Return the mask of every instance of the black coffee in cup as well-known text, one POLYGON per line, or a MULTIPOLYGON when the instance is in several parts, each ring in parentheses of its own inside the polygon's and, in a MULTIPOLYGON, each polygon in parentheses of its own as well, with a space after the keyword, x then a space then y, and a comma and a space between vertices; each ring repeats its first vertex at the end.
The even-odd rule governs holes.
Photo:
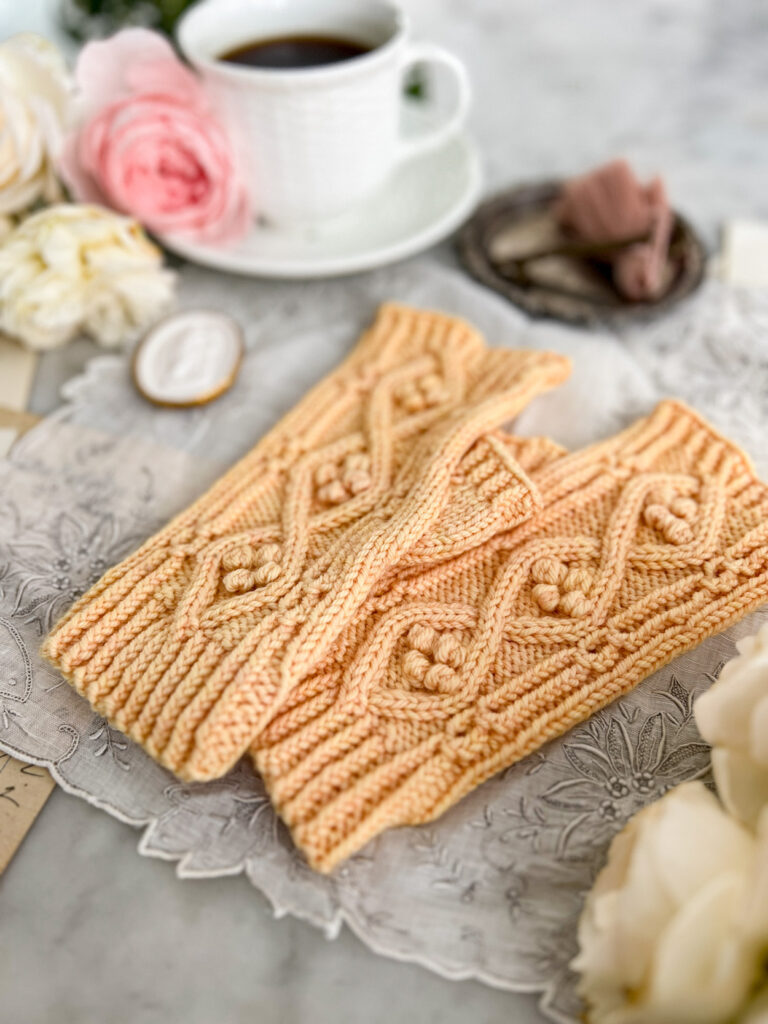
POLYGON ((227 62, 256 68, 291 69, 315 67, 334 64, 361 56, 370 51, 370 47, 351 40, 338 37, 315 35, 294 35, 277 38, 258 40, 243 44, 222 54, 220 59, 227 62))

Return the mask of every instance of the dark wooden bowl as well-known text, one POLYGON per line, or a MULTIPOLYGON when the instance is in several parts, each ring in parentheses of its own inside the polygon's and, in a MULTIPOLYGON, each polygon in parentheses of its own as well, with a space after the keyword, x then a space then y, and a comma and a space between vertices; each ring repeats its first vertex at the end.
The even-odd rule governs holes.
POLYGON ((600 324, 661 313, 696 290, 704 275, 706 256, 704 246, 691 226, 680 214, 676 213, 671 239, 664 292, 654 301, 632 302, 620 295, 613 286, 610 265, 605 257, 586 255, 560 231, 550 210, 562 187, 558 180, 519 185, 484 202, 463 229, 458 240, 459 256, 472 275, 507 298, 533 316, 545 316, 580 324, 600 324), (527 261, 531 252, 553 252, 545 258, 527 261))

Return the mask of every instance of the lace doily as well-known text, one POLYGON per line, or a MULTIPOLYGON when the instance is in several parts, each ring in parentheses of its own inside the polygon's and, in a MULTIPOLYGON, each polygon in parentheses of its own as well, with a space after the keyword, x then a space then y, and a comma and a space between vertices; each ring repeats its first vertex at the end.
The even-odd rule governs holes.
POLYGON ((345 284, 269 289, 270 305, 259 305, 266 292, 250 281, 234 281, 197 271, 185 272, 184 291, 198 305, 223 305, 247 324, 248 356, 234 391, 209 407, 179 412, 151 408, 132 391, 125 355, 98 359, 66 389, 67 404, 23 439, 0 471, 0 748, 49 768, 61 786, 143 830, 139 851, 174 861, 182 877, 245 873, 278 913, 300 916, 334 936, 345 922, 375 951, 422 964, 451 978, 473 977, 509 989, 542 992, 542 1008, 553 1020, 570 1021, 579 1013, 568 963, 575 951, 575 924, 583 896, 602 861, 610 839, 632 813, 680 781, 707 776, 709 755, 692 722, 692 701, 733 653, 733 639, 756 629, 764 611, 683 657, 583 726, 485 784, 432 825, 386 833, 329 877, 314 874, 296 853, 252 770, 245 762, 222 781, 201 785, 180 783, 104 722, 36 655, 41 636, 64 608, 104 571, 197 494, 344 354, 380 299, 392 298, 466 315, 496 344, 554 347, 577 362, 573 380, 557 393, 539 400, 520 419, 519 430, 549 433, 573 448, 615 430, 650 408, 663 391, 681 394, 752 451, 759 466, 768 454, 759 437, 768 371, 768 343, 760 338, 760 324, 768 324, 768 299, 732 294, 713 284, 670 320, 628 332, 626 340, 531 323, 497 299, 456 275, 419 261, 345 284))

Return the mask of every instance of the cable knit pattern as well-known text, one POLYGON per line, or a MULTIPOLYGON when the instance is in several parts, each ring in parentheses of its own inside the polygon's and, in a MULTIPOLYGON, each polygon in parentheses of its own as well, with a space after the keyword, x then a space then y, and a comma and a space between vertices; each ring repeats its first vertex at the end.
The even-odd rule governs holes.
POLYGON ((328 871, 384 829, 433 819, 481 781, 579 722, 676 656, 768 600, 768 492, 743 454, 683 405, 670 401, 614 439, 570 455, 543 439, 516 439, 499 428, 535 395, 565 379, 568 361, 548 353, 489 350, 471 328, 457 320, 389 304, 352 354, 201 499, 100 581, 59 623, 43 650, 94 707, 181 777, 202 780, 223 774, 248 748, 294 838, 314 868, 328 871))
MULTIPOLYGON (((539 504, 537 492, 498 426, 516 414, 535 394, 562 381, 569 371, 567 359, 548 353, 487 349, 478 334, 460 320, 390 304, 382 308, 375 323, 343 365, 323 381, 208 493, 106 576, 62 618, 42 650, 96 709, 178 775, 196 780, 220 776, 231 766, 280 707, 294 683, 311 669, 312 649, 299 656, 291 646, 317 642, 317 655, 332 644, 382 577, 409 558, 420 566, 439 563, 492 536, 502 525, 526 520, 539 504)), ((533 455, 547 448, 539 440, 522 446, 533 455)))
POLYGON ((293 688, 281 711, 259 737, 251 751, 278 810, 312 867, 327 872, 388 826, 422 823, 439 815, 476 785, 586 718, 676 656, 768 600, 768 489, 758 481, 747 458, 683 405, 669 401, 618 437, 579 453, 544 460, 531 474, 543 504, 537 514, 439 566, 395 570, 367 601, 310 674, 293 688))

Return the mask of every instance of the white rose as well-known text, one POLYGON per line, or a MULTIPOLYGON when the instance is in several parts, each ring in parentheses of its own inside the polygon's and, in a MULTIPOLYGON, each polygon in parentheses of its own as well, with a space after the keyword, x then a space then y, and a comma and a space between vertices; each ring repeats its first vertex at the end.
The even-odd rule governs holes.
POLYGON ((703 737, 713 746, 712 763, 718 792, 728 811, 753 828, 762 808, 768 804, 768 623, 756 635, 742 640, 736 645, 740 655, 725 665, 717 682, 696 701, 694 709, 697 725, 703 737))
POLYGON ((702 783, 687 783, 636 815, 612 843, 607 863, 588 896, 579 926, 580 952, 572 965, 581 975, 579 990, 587 1005, 589 1024, 719 1024, 730 1021, 745 1003, 758 978, 768 940, 768 826, 759 843, 749 831, 729 817, 702 783))
POLYGON ((63 58, 54 45, 42 37, 29 33, 11 37, 0 44, 0 214, 16 213, 23 210, 40 198, 52 201, 60 197, 61 193, 54 171, 54 162, 58 157, 69 118, 71 98, 71 85, 63 58))
POLYGON ((28 218, 12 232, 0 249, 0 328, 35 349, 50 349, 83 332, 105 345, 114 345, 135 338, 170 308, 174 297, 175 275, 162 267, 162 254, 148 239, 136 221, 95 206, 70 204, 48 207, 28 218))

